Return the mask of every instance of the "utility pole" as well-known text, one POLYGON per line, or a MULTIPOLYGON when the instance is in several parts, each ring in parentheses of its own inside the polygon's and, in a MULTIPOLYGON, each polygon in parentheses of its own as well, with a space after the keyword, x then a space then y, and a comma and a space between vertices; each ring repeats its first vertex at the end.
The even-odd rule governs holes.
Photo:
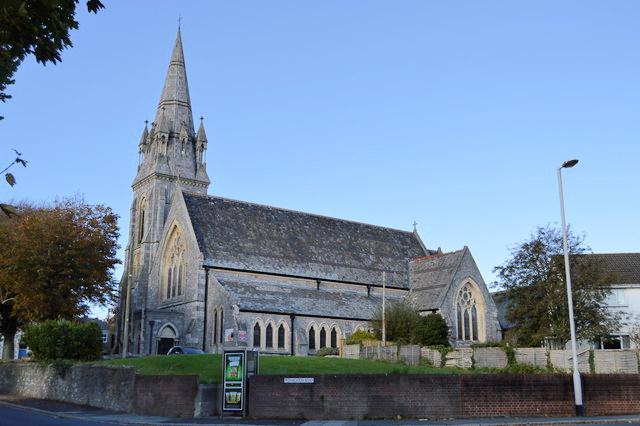
POLYGON ((383 275, 382 298, 382 338, 383 346, 386 346, 386 311, 385 307, 386 289, 386 271, 383 271, 383 275))

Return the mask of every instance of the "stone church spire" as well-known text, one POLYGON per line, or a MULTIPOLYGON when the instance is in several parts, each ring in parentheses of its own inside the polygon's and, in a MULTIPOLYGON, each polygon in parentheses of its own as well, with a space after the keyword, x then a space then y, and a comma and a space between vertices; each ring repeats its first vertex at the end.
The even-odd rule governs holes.
POLYGON ((159 123, 165 120, 170 124, 170 132, 179 132, 183 124, 190 135, 194 135, 194 130, 191 105, 182 43, 180 27, 178 29, 176 38, 164 84, 157 111, 155 122, 159 123))
POLYGON ((182 189, 190 192, 205 193, 210 183, 206 170, 205 157, 206 141, 198 141, 194 127, 180 27, 178 29, 155 117, 148 134, 142 135, 149 143, 139 145, 140 155, 140 161, 137 174, 133 182, 134 190, 138 190, 138 184, 142 182, 153 183, 147 179, 153 177, 162 180, 179 180, 182 189))

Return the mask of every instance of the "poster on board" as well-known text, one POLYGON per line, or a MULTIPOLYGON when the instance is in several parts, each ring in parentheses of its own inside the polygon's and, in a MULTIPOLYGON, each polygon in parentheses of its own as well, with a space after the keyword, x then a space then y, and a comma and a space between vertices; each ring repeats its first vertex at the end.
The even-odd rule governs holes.
POLYGON ((223 359, 223 411, 243 411, 244 407, 245 375, 245 358, 246 356, 244 351, 239 351, 235 352, 225 352, 223 359))

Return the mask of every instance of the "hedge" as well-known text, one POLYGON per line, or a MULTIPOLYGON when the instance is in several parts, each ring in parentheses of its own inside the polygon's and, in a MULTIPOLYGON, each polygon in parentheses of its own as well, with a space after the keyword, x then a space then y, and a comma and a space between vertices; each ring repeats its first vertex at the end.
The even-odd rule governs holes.
POLYGON ((50 320, 30 325, 25 331, 23 339, 32 352, 36 360, 48 361, 62 359, 80 360, 87 361, 99 359, 103 349, 102 342, 102 332, 97 323, 82 323, 63 320, 50 320))

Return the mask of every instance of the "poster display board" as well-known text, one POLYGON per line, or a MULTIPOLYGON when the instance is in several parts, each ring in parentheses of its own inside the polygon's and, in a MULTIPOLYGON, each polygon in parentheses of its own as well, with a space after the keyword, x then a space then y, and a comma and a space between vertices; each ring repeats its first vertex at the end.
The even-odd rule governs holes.
POLYGON ((222 373, 223 381, 222 404, 222 412, 241 412, 244 416, 246 395, 246 379, 250 377, 258 372, 259 355, 258 351, 248 350, 244 348, 225 350, 223 354, 223 369, 222 373))

